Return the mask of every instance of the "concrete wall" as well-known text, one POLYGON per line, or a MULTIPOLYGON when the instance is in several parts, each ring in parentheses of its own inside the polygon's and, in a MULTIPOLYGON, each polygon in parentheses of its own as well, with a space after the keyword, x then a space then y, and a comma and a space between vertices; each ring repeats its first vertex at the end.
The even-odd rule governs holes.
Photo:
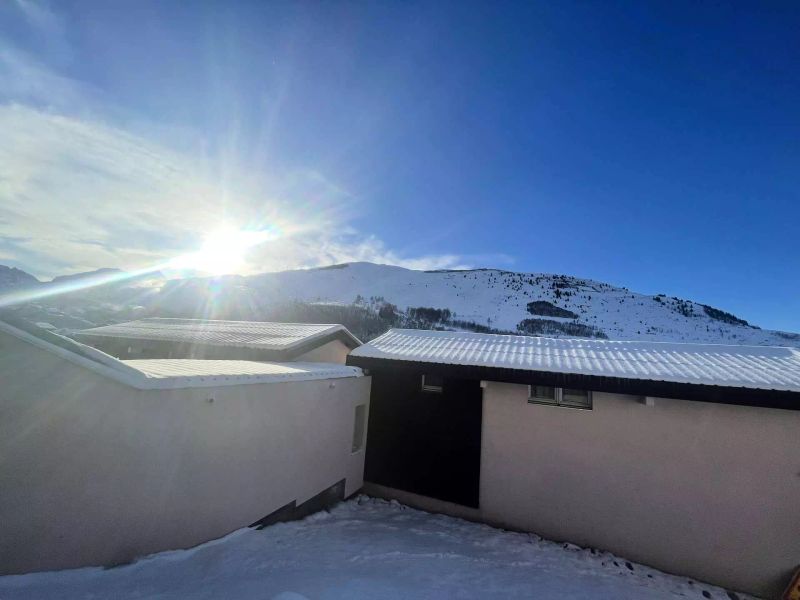
POLYGON ((355 405, 368 403, 369 377, 315 381, 169 390, 138 390, 124 386, 0 332, 0 574, 120 563, 154 551, 192 546, 252 523, 295 499, 299 504, 345 477, 348 496, 362 486, 364 450, 351 454, 355 405))
POLYGON ((527 403, 527 386, 489 382, 484 390, 481 473, 480 516, 487 521, 537 533, 545 537, 605 549, 669 572, 687 575, 725 587, 775 598, 800 562, 800 412, 663 399, 656 399, 654 407, 646 406, 629 396, 595 393, 593 410, 582 410, 527 403))

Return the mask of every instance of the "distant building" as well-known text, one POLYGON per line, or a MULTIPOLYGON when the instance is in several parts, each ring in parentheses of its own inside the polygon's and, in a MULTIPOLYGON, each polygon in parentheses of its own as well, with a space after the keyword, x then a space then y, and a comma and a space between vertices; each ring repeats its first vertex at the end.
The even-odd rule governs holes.
MULTIPOLYGON (((120 360, 91 347, 31 325, 0 323, 0 574, 126 563, 151 552, 194 546, 248 525, 259 526, 310 513, 361 489, 369 398, 369 379, 357 368, 335 363, 307 362, 259 362, 251 360, 152 359, 120 360)), ((286 346, 309 353, 340 337, 327 338, 318 333, 314 345, 303 345, 308 335, 286 346)))
POLYGON ((786 348, 542 338, 439 331, 393 330, 351 352, 347 363, 368 370, 372 383, 364 491, 425 508, 611 551, 664 570, 767 597, 777 597, 800 560, 800 350, 786 348))
POLYGON ((140 320, 83 330, 74 334, 77 339, 113 356, 123 359, 152 358, 238 359, 262 361, 300 361, 344 363, 348 352, 362 343, 342 325, 330 324, 316 324, 164 318, 148 318, 140 320))

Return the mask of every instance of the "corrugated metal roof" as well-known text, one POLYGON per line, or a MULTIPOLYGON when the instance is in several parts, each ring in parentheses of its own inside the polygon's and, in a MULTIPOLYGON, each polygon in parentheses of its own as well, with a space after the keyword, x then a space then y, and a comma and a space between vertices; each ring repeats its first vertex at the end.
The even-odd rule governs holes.
POLYGON ((127 366, 137 370, 149 379, 158 380, 159 387, 190 387, 241 384, 289 382, 352 377, 362 376, 361 368, 329 363, 307 363, 303 362, 283 363, 234 360, 158 359, 121 361, 127 366))
POLYGON ((710 385, 738 387, 769 390, 800 391, 800 351, 792 348, 632 341, 615 341, 588 339, 567 339, 438 331, 393 329, 378 338, 354 350, 351 356, 433 363, 515 369, 521 370, 710 385))
POLYGON ((213 320, 166 318, 148 318, 134 321, 94 328, 76 332, 76 336, 95 336, 130 339, 155 340, 273 350, 284 350, 303 343, 339 332, 353 341, 354 346, 361 343, 344 326, 336 324, 316 324, 213 320))

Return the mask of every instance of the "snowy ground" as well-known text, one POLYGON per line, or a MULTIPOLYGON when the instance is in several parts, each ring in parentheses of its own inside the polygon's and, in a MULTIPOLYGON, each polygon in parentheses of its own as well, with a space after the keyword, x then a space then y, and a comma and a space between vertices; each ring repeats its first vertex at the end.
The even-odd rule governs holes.
POLYGON ((747 597, 628 562, 612 555, 542 540, 535 535, 511 533, 457 519, 421 512, 396 503, 361 497, 297 522, 278 524, 260 531, 245 529, 189 550, 159 553, 128 566, 111 569, 91 568, 16 576, 0 577, 0 599, 35 598, 219 598, 294 600, 311 599, 503 598, 640 600, 683 598, 734 600, 747 597))

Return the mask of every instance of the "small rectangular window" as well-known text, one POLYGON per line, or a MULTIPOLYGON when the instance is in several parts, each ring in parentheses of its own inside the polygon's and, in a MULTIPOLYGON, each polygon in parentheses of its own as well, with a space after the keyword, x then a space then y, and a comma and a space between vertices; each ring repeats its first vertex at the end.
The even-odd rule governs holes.
POLYGON ((587 390, 531 385, 529 388, 529 393, 528 402, 534 404, 550 404, 559 406, 592 409, 592 400, 591 391, 587 390))
POLYGON ((563 388, 560 403, 561 405, 574 407, 587 408, 591 406, 590 392, 588 390, 574 389, 563 388))
POLYGON ((557 403, 557 388, 548 386, 529 386, 529 400, 555 404, 557 403))
POLYGON ((444 381, 442 375, 430 374, 422 374, 421 388, 423 392, 442 393, 444 381))
POLYGON ((355 416, 353 433, 352 448, 353 453, 360 451, 364 445, 364 436, 366 424, 366 405, 361 405, 355 406, 355 416))

